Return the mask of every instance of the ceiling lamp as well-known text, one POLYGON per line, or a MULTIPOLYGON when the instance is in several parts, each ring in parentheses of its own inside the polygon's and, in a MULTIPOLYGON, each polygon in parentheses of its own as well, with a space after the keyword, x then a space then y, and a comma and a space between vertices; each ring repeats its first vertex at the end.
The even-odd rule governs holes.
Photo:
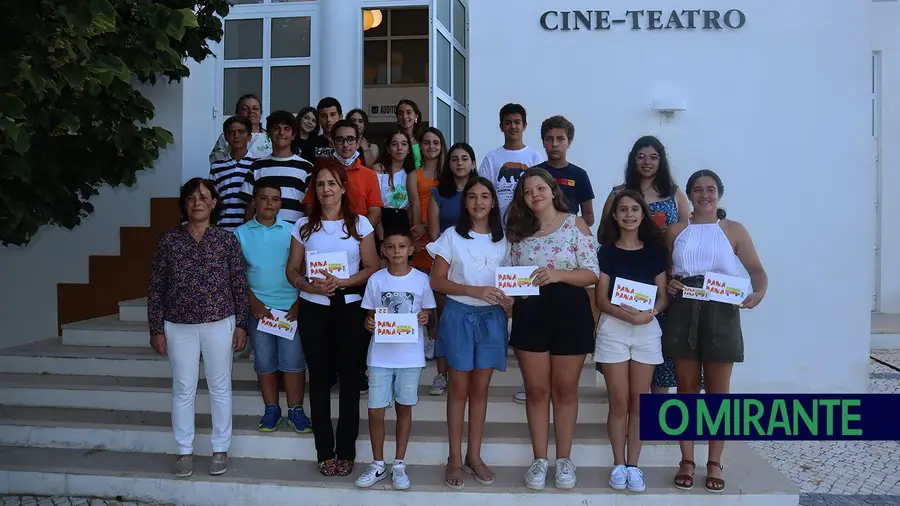
POLYGON ((363 25, 364 31, 380 26, 383 20, 383 16, 381 11, 376 9, 377 10, 363 10, 363 25))

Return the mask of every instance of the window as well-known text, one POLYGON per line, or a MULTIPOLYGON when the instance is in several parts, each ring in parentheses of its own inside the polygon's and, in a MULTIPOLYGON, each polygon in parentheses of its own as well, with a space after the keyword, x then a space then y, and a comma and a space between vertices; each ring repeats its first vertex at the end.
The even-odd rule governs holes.
POLYGON ((295 114, 302 108, 310 104, 312 67, 316 43, 313 39, 314 22, 318 3, 310 0, 231 0, 235 5, 224 22, 224 37, 218 53, 222 76, 219 88, 221 113, 216 117, 227 117, 233 114, 237 98, 248 93, 260 97, 262 104, 262 118, 276 110, 287 110, 295 114))
POLYGON ((424 85, 428 83, 429 38, 429 17, 428 10, 424 8, 417 9, 401 9, 383 10, 383 22, 378 26, 364 32, 364 63, 363 80, 365 85, 395 85, 399 84, 424 85))

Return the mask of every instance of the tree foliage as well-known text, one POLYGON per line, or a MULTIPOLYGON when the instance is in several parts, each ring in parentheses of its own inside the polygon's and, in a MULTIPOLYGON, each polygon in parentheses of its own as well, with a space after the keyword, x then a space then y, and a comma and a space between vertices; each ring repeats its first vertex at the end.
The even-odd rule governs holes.
POLYGON ((203 60, 212 54, 206 42, 222 40, 222 21, 229 9, 228 0, 27 0, 5 3, 0 22, 4 42, 0 47, 0 243, 26 245, 41 226, 50 224, 72 229, 94 210, 89 200, 101 186, 133 186, 138 172, 152 166, 163 148, 174 142, 172 134, 163 128, 146 126, 154 116, 154 105, 135 89, 135 83, 156 83, 160 80, 178 81, 190 74, 184 59, 203 60))

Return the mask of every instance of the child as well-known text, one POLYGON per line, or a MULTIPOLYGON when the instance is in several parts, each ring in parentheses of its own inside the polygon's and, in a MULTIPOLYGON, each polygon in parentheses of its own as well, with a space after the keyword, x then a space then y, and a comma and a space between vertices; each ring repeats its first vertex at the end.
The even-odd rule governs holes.
POLYGON ((395 402, 396 421, 396 452, 391 472, 394 489, 403 490, 410 488, 404 459, 411 429, 412 407, 417 404, 420 377, 425 366, 423 332, 436 305, 427 275, 411 267, 409 260, 413 252, 413 240, 408 227, 387 229, 380 251, 388 263, 388 267, 377 271, 368 281, 361 307, 369 311, 365 324, 368 332, 374 332, 375 308, 386 308, 391 313, 417 314, 419 329, 418 343, 411 344, 371 343, 368 354, 369 391, 368 395, 369 427, 374 461, 356 481, 357 487, 368 488, 388 477, 383 454, 385 409, 395 402))

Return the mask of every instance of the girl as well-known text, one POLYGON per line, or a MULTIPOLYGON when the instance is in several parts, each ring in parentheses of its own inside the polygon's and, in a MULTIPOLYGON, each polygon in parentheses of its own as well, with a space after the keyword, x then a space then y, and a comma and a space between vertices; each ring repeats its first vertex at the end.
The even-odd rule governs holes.
POLYGON ((402 99, 397 103, 396 110, 397 123, 399 130, 407 135, 412 141, 412 151, 415 163, 415 168, 421 167, 422 163, 422 156, 419 145, 420 134, 419 129, 421 116, 421 112, 417 104, 413 101, 409 99, 402 99))
POLYGON ((348 113, 347 118, 349 121, 357 126, 359 133, 359 141, 360 145, 358 149, 363 160, 363 165, 367 167, 373 167, 379 158, 380 151, 377 144, 371 143, 364 136, 365 130, 369 123, 368 115, 361 109, 353 109, 348 113))
POLYGON ((292 151, 311 163, 315 163, 315 142, 319 129, 316 111, 314 107, 304 107, 296 116, 297 119, 298 131, 293 142, 292 151))
POLYGON ((429 240, 427 229, 430 195, 431 189, 437 187, 439 173, 444 166, 447 155, 444 136, 438 128, 430 127, 422 134, 420 143, 422 155, 422 165, 408 181, 408 187, 413 228, 412 233, 415 240, 415 246, 416 252, 413 258, 413 266, 426 273, 430 272, 432 261, 425 248, 429 240))
POLYGON ((646 487, 637 464, 641 449, 639 399, 640 394, 648 392, 656 365, 663 362, 661 343, 662 330, 654 315, 665 310, 668 304, 666 289, 667 252, 661 245, 660 231, 652 221, 646 204, 640 194, 631 190, 623 190, 613 199, 605 226, 604 243, 598 254, 600 276, 595 288, 595 299, 602 314, 599 321, 594 358, 597 363, 602 363, 610 403, 606 430, 612 446, 615 466, 609 479, 609 485, 616 490, 628 489, 634 492, 643 492, 646 487), (627 305, 612 305, 611 300, 617 278, 656 286, 656 297, 653 309, 641 311, 627 305))
POLYGON ((510 246, 504 238, 496 192, 488 179, 479 177, 468 182, 463 191, 459 223, 442 234, 439 239, 426 247, 435 260, 431 275, 431 285, 434 290, 447 295, 447 301, 439 321, 438 335, 444 343, 450 378, 448 405, 449 458, 445 473, 445 484, 455 490, 464 489, 463 470, 473 475, 477 482, 488 485, 494 483, 495 475, 482 459, 480 453, 487 408, 487 394, 493 370, 506 371, 507 319, 506 312, 513 300, 495 287, 495 269, 506 264, 510 246), (462 433, 467 399, 469 404, 467 457, 462 458, 462 433))
MULTIPOLYGON (((700 170, 691 175, 686 185, 693 208, 692 216, 669 227, 665 237, 671 253, 672 277, 668 285, 668 293, 673 296, 663 335, 663 350, 665 355, 674 359, 678 394, 699 394, 701 387, 701 370, 705 377, 705 392, 716 394, 729 394, 731 375, 734 363, 743 361, 743 343, 739 310, 756 308, 766 294, 768 279, 748 232, 741 223, 726 219, 726 212, 717 205, 724 191, 721 179, 712 170, 700 170), (740 306, 711 301, 703 301, 681 298, 684 286, 701 287, 706 273, 711 272, 740 277, 739 262, 749 274, 752 291, 740 306)), ((725 487, 721 459, 724 448, 724 441, 709 441, 706 487, 709 492, 722 492, 725 487)), ((681 441, 682 458, 675 482, 676 488, 689 490, 693 487, 694 441, 681 441)))
POLYGON ((533 284, 540 287, 540 295, 521 298, 513 308, 513 322, 509 345, 514 348, 523 374, 526 393, 526 412, 535 457, 525 477, 526 487, 539 490, 544 488, 549 464, 547 460, 550 400, 553 399, 556 452, 555 484, 557 488, 570 489, 576 485, 576 469, 570 458, 578 407, 578 383, 586 355, 594 350, 594 322, 589 297, 585 288, 596 283, 599 275, 595 242, 589 229, 583 219, 567 212, 565 201, 557 182, 545 169, 532 167, 524 172, 516 187, 508 213, 507 231, 511 247, 511 264, 518 266, 538 266, 531 276, 533 284))
POLYGON ((401 228, 410 229, 410 214, 408 209, 410 204, 407 181, 408 174, 416 172, 410 150, 411 139, 405 134, 399 131, 387 138, 380 162, 375 164, 373 168, 377 175, 383 204, 383 209, 381 219, 376 229, 377 237, 380 245, 385 229, 401 228))

